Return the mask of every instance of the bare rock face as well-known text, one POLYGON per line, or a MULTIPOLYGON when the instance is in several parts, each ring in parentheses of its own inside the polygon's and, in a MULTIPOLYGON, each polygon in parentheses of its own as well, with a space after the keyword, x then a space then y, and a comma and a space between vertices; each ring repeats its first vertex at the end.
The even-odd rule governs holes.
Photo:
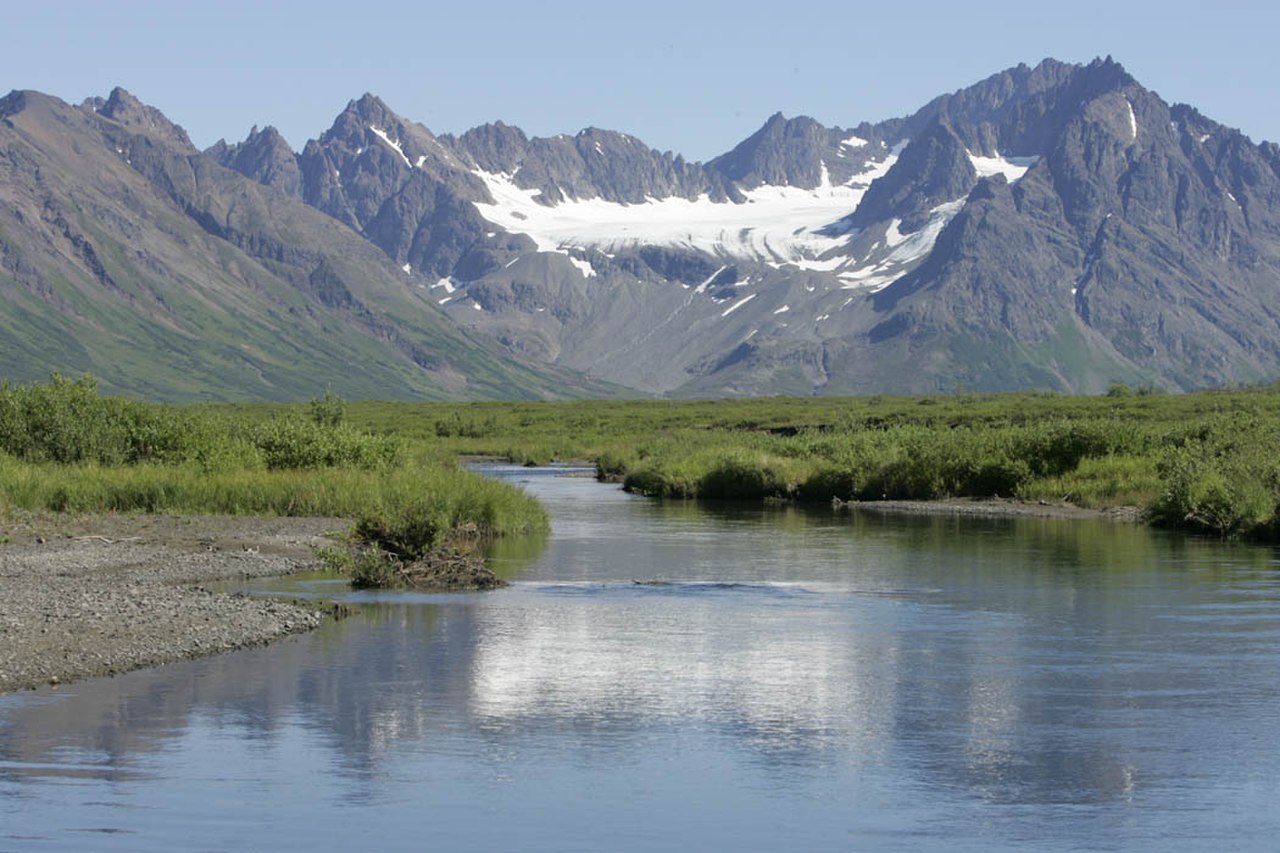
POLYGON ((296 156, 286 141, 274 127, 269 126, 260 131, 255 126, 243 142, 229 146, 223 139, 204 152, 225 167, 235 170, 259 183, 275 188, 292 197, 302 198, 302 177, 296 156))
POLYGON ((171 121, 159 110, 143 103, 121 87, 115 87, 109 96, 96 110, 100 114, 122 125, 136 129, 150 136, 158 138, 187 151, 195 151, 194 147, 184 129, 171 121))

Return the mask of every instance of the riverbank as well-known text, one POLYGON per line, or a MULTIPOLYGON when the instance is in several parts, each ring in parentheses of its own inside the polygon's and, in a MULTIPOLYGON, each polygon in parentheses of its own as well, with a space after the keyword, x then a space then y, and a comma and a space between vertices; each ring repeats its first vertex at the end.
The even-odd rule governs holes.
POLYGON ((68 515, 23 513, 0 519, 0 609, 0 693, 106 675, 258 645, 319 626, 322 611, 290 602, 245 597, 204 587, 226 580, 291 574, 314 567, 314 546, 333 542, 328 535, 346 530, 351 522, 331 518, 194 517, 124 514, 68 515))
POLYGON ((833 503, 838 508, 882 514, 949 515, 986 518, 1040 518, 1062 520, 1079 520, 1104 519, 1122 523, 1138 523, 1143 520, 1141 509, 1133 506, 1123 506, 1100 509, 1079 507, 1071 504, 996 498, 963 498, 961 499, 858 501, 833 503))

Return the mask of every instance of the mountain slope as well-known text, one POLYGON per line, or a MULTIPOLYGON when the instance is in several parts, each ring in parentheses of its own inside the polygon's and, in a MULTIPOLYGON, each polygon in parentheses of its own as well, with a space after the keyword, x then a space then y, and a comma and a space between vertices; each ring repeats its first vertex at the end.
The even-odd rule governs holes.
POLYGON ((557 391, 604 394, 604 385, 580 385, 569 374, 531 370, 461 333, 419 288, 405 287, 404 274, 350 229, 284 194, 244 179, 194 149, 180 129, 118 88, 109 98, 74 107, 35 92, 15 92, 0 101, 0 374, 18 380, 45 378, 51 370, 95 373, 106 388, 163 399, 297 399, 329 388, 350 397, 536 397, 557 391))
MULTIPOLYGON (((454 251, 424 250, 415 261, 439 276, 434 293, 454 319, 494 336, 514 353, 546 359, 651 391, 697 395, 1022 388, 1098 391, 1117 381, 1180 389, 1274 377, 1280 370, 1275 296, 1280 274, 1276 146, 1256 144, 1184 107, 1170 107, 1108 58, 1081 67, 1047 60, 1034 68, 1020 66, 933 101, 911 116, 845 130, 775 115, 751 138, 707 164, 690 164, 602 130, 538 141, 502 124, 432 141, 447 150, 421 161, 385 156, 404 178, 448 195, 459 216, 415 220, 431 234, 466 232, 454 251)), ((348 189, 369 210, 406 209, 397 196, 353 179, 348 189)), ((371 145, 377 129, 367 120, 356 128, 371 145)), ((364 233, 399 259, 368 223, 364 233)))

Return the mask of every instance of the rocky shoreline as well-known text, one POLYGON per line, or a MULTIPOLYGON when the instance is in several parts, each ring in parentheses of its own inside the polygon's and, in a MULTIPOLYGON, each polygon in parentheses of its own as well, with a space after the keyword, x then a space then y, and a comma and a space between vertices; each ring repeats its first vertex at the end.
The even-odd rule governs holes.
POLYGON ((314 567, 313 547, 331 542, 330 534, 345 531, 350 523, 339 519, 183 517, 108 514, 77 517, 26 514, 0 519, 0 625, 0 693, 121 672, 258 645, 319 626, 324 613, 313 606, 217 591, 203 586, 229 580, 291 574, 314 567))

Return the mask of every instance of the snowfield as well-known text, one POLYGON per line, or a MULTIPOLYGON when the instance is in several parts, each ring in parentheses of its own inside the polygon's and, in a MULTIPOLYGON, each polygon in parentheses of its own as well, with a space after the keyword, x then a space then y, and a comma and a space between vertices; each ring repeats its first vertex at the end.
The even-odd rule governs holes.
MULTIPOLYGON (((963 199, 937 206, 927 226, 908 236, 897 232, 898 221, 889 222, 882 250, 860 259, 848 255, 853 235, 839 223, 855 211, 870 184, 890 171, 906 143, 902 141, 844 184, 832 185, 824 163, 821 184, 814 189, 767 185, 745 191, 746 202, 714 202, 706 194, 694 200, 672 197, 628 204, 595 199, 572 199, 545 205, 540 190, 517 187, 512 175, 475 170, 495 201, 475 205, 487 221, 533 239, 539 251, 569 255, 569 250, 610 252, 647 245, 700 251, 730 262, 737 260, 757 261, 773 267, 834 272, 848 288, 881 288, 906 271, 902 268, 928 254, 942 228, 961 208, 963 199)), ((979 176, 1002 174, 1011 182, 1019 180, 1039 157, 969 156, 979 176)), ((585 276, 595 275, 587 261, 570 258, 585 276)), ((863 142, 855 137, 843 143, 851 147, 863 142)))
POLYGON ((847 236, 818 233, 854 212, 870 183, 887 172, 897 158, 890 154, 844 185, 832 185, 824 167, 822 184, 814 189, 767 185, 745 192, 745 203, 713 202, 705 195, 695 200, 673 197, 629 205, 598 199, 573 199, 554 205, 542 204, 539 190, 518 188, 510 175, 477 171, 496 203, 477 203, 477 209, 488 221, 531 238, 542 252, 563 252, 570 248, 592 248, 607 252, 649 245, 693 249, 729 259, 750 259, 778 267, 790 265, 805 269, 830 269, 830 263, 817 258, 847 242, 847 236))

